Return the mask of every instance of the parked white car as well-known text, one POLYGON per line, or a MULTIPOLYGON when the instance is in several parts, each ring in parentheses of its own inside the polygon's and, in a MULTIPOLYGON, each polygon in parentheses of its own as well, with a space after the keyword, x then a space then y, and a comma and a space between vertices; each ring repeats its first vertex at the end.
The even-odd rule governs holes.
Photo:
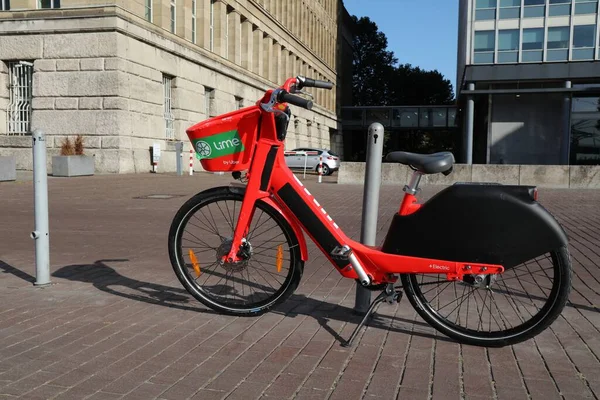
POLYGON ((324 176, 330 175, 335 171, 339 170, 341 161, 339 156, 330 150, 304 147, 285 151, 285 157, 287 166, 291 169, 304 169, 306 164, 306 170, 311 170, 318 171, 319 161, 320 156, 322 156, 323 169, 322 172, 324 176), (307 155, 302 155, 305 151, 307 155))

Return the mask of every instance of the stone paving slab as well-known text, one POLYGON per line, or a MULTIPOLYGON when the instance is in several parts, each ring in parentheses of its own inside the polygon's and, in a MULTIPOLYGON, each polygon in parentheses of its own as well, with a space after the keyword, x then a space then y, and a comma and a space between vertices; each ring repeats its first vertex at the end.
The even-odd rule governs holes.
MULTIPOLYGON (((230 177, 199 173, 193 176, 155 175, 102 176, 49 179, 50 203, 51 287, 34 288, 34 245, 28 234, 33 230, 33 185, 29 179, 0 184, 0 399, 400 399, 591 399, 600 396, 600 271, 600 191, 540 189, 540 201, 556 215, 569 235, 574 268, 574 285, 569 305, 551 328, 526 343, 498 349, 489 349, 460 345, 439 334, 420 319, 406 300, 399 305, 383 304, 351 348, 340 347, 339 340, 347 338, 360 319, 352 314, 355 283, 341 278, 312 243, 302 283, 290 300, 268 314, 254 318, 225 317, 207 309, 186 293, 172 272, 167 253, 167 232, 173 215, 185 200, 200 190, 230 182, 230 177), (142 198, 149 195, 172 195, 167 198, 142 198)), ((316 184, 316 176, 306 176, 306 185, 344 231, 356 240, 360 237, 362 185, 335 185, 335 175, 316 184)), ((378 241, 382 240, 402 195, 401 187, 382 187, 378 241)), ((441 188, 423 188, 423 200, 441 188)))

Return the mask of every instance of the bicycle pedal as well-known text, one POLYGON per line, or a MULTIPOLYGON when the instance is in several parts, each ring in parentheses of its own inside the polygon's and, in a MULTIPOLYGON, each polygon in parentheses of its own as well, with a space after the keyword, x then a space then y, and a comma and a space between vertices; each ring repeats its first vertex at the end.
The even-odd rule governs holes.
POLYGON ((397 301, 395 302, 400 303, 402 299, 403 295, 403 291, 399 290, 395 293, 394 297, 394 301, 397 301))
POLYGON ((399 303, 400 303, 402 299, 403 293, 401 290, 397 289, 396 290, 393 294, 388 295, 385 299, 385 300, 388 304, 399 303))
POLYGON ((331 252, 330 254, 332 258, 332 259, 337 260, 348 261, 350 256, 352 253, 351 249, 347 246, 336 246, 331 252))

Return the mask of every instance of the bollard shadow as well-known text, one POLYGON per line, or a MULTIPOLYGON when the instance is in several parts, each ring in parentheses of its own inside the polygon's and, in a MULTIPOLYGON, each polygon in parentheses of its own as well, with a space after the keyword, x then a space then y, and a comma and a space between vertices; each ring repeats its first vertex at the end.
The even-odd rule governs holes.
POLYGON ((6 273, 11 274, 21 279, 31 283, 35 283, 35 277, 10 265, 0 260, 0 270, 4 273, 6 273))
POLYGON ((127 259, 107 259, 96 261, 91 264, 70 265, 63 267, 52 273, 53 277, 64 279, 71 281, 89 283, 101 291, 114 295, 151 304, 189 311, 215 313, 199 303, 182 288, 176 288, 155 283, 142 281, 130 278, 120 274, 107 264, 130 261, 127 259))

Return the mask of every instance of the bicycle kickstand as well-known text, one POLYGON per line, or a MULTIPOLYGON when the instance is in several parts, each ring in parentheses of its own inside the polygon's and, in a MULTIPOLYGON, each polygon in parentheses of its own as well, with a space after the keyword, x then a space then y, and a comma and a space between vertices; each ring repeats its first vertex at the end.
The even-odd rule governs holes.
POLYGON ((354 330, 351 335, 349 339, 341 344, 344 347, 349 347, 352 343, 356 336, 367 320, 372 314, 375 310, 375 309, 381 302, 385 301, 391 304, 395 302, 400 303, 403 293, 400 289, 395 289, 391 283, 386 286, 385 290, 374 299, 366 313, 361 321, 354 330))

